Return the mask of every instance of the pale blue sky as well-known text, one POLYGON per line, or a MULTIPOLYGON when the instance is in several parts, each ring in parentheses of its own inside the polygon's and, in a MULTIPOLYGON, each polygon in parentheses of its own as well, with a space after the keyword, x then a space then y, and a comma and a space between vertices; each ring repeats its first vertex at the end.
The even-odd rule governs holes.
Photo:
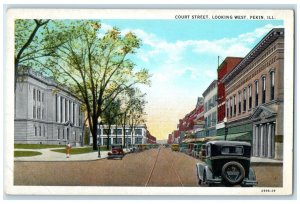
POLYGON ((152 85, 150 88, 142 87, 142 90, 147 93, 148 104, 146 109, 148 116, 148 121, 147 125, 154 135, 160 138, 166 138, 168 133, 175 129, 179 119, 183 117, 194 108, 198 96, 201 96, 204 91, 213 80, 217 78, 218 55, 224 58, 228 56, 244 57, 273 27, 283 27, 283 21, 273 20, 254 21, 246 20, 205 20, 201 21, 185 20, 101 20, 103 29, 106 30, 114 26, 118 27, 124 35, 127 31, 133 31, 143 42, 142 46, 134 56, 130 56, 138 67, 144 67, 148 69, 152 75, 152 85))

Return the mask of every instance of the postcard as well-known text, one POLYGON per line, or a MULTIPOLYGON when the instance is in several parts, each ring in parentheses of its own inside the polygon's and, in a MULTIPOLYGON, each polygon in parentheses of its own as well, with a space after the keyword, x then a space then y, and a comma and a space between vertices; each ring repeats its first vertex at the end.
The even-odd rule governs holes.
POLYGON ((6 15, 6 52, 4 72, 4 147, 5 159, 4 163, 5 191, 8 195, 232 195, 292 195, 293 188, 294 40, 294 14, 292 10, 254 9, 44 9, 19 9, 9 8, 6 15))

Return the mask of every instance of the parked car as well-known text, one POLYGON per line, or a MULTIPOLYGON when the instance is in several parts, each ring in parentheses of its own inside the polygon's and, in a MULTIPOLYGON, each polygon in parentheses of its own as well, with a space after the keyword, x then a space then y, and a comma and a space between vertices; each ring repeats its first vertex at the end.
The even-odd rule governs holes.
POLYGON ((191 156, 192 154, 193 149, 194 145, 194 143, 190 143, 189 142, 188 147, 186 151, 186 155, 187 154, 191 156))
POLYGON ((108 155, 107 159, 113 159, 117 158, 121 159, 123 158, 125 154, 123 150, 122 145, 112 145, 112 147, 111 152, 108 152, 108 155))
POLYGON ((188 144, 186 143, 182 143, 178 146, 180 146, 179 149, 180 152, 185 152, 188 147, 188 144))
POLYGON ((194 144, 192 152, 192 156, 196 158, 200 157, 199 156, 199 152, 201 148, 202 144, 201 143, 197 143, 195 144, 194 144))
POLYGON ((256 177, 254 170, 250 167, 251 147, 250 143, 246 142, 232 141, 211 141, 206 144, 206 156, 205 163, 196 163, 197 176, 199 185, 205 184, 209 186, 216 184, 223 184, 227 186, 241 185, 242 186, 253 186, 257 185, 256 177))
POLYGON ((201 161, 205 161, 204 160, 206 157, 206 144, 202 144, 201 148, 199 152, 199 158, 201 161))
POLYGON ((177 144, 172 144, 171 146, 171 150, 174 151, 179 151, 179 145, 177 144))

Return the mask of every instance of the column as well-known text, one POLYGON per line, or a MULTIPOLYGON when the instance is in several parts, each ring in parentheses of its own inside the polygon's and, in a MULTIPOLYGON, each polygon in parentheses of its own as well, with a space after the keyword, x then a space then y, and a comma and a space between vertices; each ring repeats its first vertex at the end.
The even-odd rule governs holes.
POLYGON ((268 130, 268 152, 267 157, 270 158, 272 157, 272 137, 271 139, 272 135, 272 127, 271 129, 272 125, 269 123, 267 124, 268 130))
POLYGON ((264 147, 263 149, 264 145, 264 129, 262 124, 260 124, 260 156, 263 157, 264 153, 264 147))
POLYGON ((259 156, 259 127, 257 124, 255 130, 256 128, 255 132, 256 130, 256 136, 255 134, 256 138, 256 156, 259 156))

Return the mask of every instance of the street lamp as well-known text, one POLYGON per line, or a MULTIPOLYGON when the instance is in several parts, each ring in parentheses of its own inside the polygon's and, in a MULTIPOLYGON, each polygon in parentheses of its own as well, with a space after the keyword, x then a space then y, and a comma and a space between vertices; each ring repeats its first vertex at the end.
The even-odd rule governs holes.
POLYGON ((227 124, 227 117, 225 117, 223 121, 224 123, 225 137, 225 142, 227 139, 227 135, 228 131, 227 124))

